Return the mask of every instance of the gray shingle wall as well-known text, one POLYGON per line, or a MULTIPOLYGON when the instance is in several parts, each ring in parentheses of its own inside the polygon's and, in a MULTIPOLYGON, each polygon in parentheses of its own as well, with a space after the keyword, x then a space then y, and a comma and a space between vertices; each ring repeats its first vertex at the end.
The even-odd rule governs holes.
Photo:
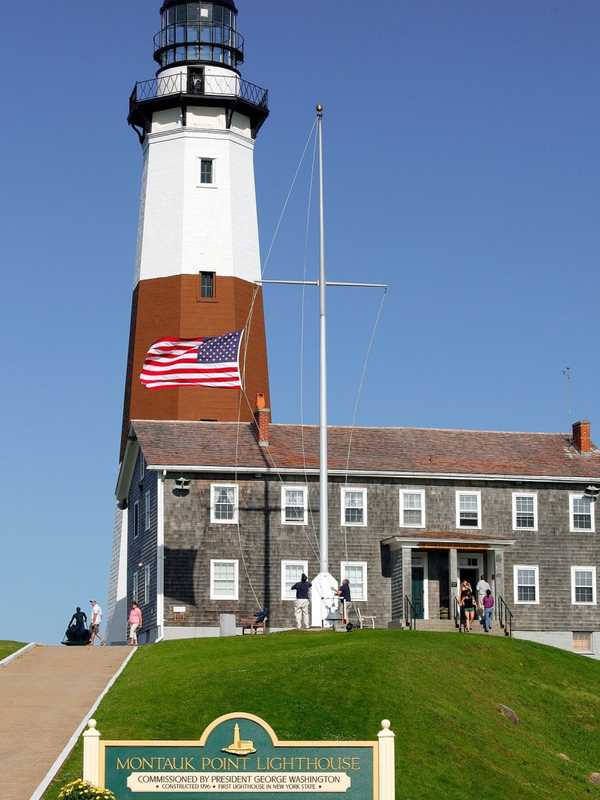
POLYGON ((133 598, 133 575, 137 570, 139 577, 138 603, 142 609, 144 621, 143 630, 148 631, 155 628, 157 624, 157 503, 158 499, 157 495, 158 477, 156 472, 146 470, 142 482, 139 478, 140 472, 138 459, 128 498, 128 515, 127 600, 128 610, 133 598), (144 578, 146 565, 150 565, 150 587, 148 604, 144 604, 144 578), (150 491, 150 530, 145 530, 145 495, 150 491), (139 535, 134 537, 134 504, 139 501, 139 535))
MULTIPOLYGON (((600 564, 600 533, 569 533, 569 491, 581 491, 581 485, 437 481, 362 480, 354 485, 368 488, 368 527, 344 527, 340 525, 340 491, 344 481, 333 479, 330 486, 330 572, 340 579, 340 561, 368 561, 368 601, 363 605, 366 612, 376 615, 379 626, 402 616, 402 552, 382 553, 381 541, 398 533, 411 534, 416 530, 399 528, 399 488, 424 488, 426 492, 426 529, 440 531, 455 531, 455 494, 457 489, 482 489, 482 538, 512 534, 517 543, 505 551, 505 598, 515 614, 515 627, 530 630, 600 630, 600 615, 596 607, 588 608, 571 605, 571 567, 600 564), (513 567, 516 563, 540 566, 540 604, 535 606, 514 605, 513 567), (534 491, 538 492, 539 532, 512 531, 512 491, 534 491)), ((284 627, 293 624, 293 603, 281 600, 281 561, 286 560, 307 560, 310 577, 319 571, 317 554, 318 526, 318 485, 313 477, 309 478, 309 494, 313 525, 301 526, 281 525, 281 482, 275 477, 240 477, 240 527, 210 523, 210 484, 233 482, 230 475, 203 477, 190 474, 191 490, 186 498, 172 496, 173 478, 165 481, 165 624, 201 627, 218 626, 218 613, 234 613, 238 617, 252 614, 259 604, 269 606, 271 626, 284 627), (211 601, 210 596, 210 558, 239 559, 240 601, 211 601), (187 610, 185 620, 176 620, 172 607, 185 605, 187 610)), ((443 576, 446 552, 431 555, 430 608, 434 607, 440 594, 438 582, 443 576)), ((130 544, 130 566, 140 555, 130 544)), ((142 557, 151 557, 150 541, 142 557)), ((303 479, 285 481, 300 486, 303 479)), ((156 498, 156 481, 152 493, 156 498)))

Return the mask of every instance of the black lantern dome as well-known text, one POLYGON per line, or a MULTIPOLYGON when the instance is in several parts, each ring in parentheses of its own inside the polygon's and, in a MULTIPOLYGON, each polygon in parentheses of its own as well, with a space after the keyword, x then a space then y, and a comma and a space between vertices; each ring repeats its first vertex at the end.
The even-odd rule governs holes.
POLYGON ((199 0, 165 0, 161 9, 161 31, 154 36, 154 58, 162 69, 185 64, 218 64, 237 70, 244 59, 244 39, 237 31, 237 8, 233 0, 216 0, 210 3, 199 0))

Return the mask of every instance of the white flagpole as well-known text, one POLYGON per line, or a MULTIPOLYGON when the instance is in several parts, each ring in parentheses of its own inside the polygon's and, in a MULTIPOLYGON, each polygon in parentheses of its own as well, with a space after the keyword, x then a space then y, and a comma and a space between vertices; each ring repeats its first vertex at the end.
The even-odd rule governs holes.
POLYGON ((319 151, 320 209, 320 279, 319 283, 320 295, 320 574, 329 574, 328 543, 328 454, 327 401, 327 362, 326 321, 326 286, 325 261, 324 185, 323 148, 323 107, 319 104, 317 108, 319 151))

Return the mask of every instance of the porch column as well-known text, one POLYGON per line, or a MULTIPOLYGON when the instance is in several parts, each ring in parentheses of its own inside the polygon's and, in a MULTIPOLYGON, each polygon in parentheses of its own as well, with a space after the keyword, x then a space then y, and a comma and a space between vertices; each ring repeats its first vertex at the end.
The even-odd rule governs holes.
POLYGON ((449 618, 454 619, 454 598, 458 597, 459 589, 458 556, 458 552, 456 548, 450 548, 449 553, 449 618))
POLYGON ((402 614, 404 620, 404 597, 408 596, 412 603, 412 548, 409 546, 402 546, 402 607, 403 611, 402 614))
POLYGON ((504 597, 506 603, 510 606, 509 598, 506 598, 505 593, 505 576, 504 553, 504 549, 496 549, 493 551, 494 557, 494 582, 496 598, 500 596, 504 597))

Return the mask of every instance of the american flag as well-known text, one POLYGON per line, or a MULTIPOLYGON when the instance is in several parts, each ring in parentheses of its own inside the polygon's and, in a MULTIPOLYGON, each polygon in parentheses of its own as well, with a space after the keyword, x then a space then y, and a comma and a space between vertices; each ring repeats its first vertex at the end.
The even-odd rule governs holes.
POLYGON ((164 338, 154 343, 150 348, 144 360, 140 380, 147 389, 187 386, 203 386, 217 388, 242 388, 239 361, 243 331, 236 331, 217 337, 201 337, 193 339, 164 338))

